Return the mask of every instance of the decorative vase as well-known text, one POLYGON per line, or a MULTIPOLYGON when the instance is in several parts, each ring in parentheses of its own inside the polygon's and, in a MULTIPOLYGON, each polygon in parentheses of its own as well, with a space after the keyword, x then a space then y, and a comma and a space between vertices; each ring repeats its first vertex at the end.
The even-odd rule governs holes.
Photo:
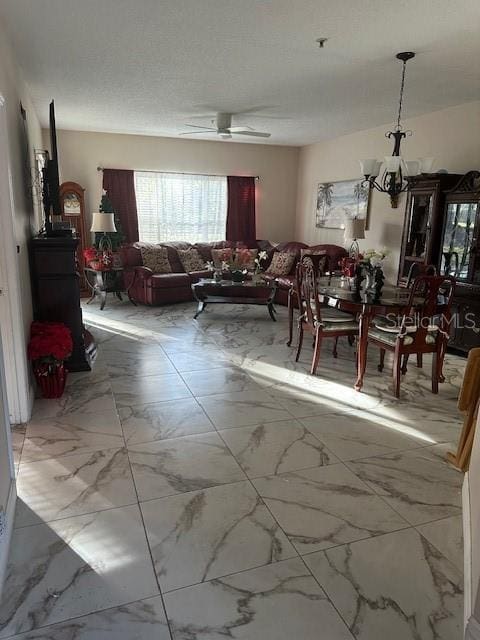
POLYGON ((50 399, 55 398, 60 398, 63 394, 65 387, 67 375, 67 371, 63 362, 54 365, 37 362, 34 362, 33 369, 36 381, 42 393, 42 397, 50 399))
POLYGON ((231 278, 233 282, 242 283, 245 279, 245 274, 240 270, 232 270, 231 273, 231 278))
POLYGON ((375 289, 375 297, 380 299, 385 279, 382 268, 381 266, 377 266, 374 273, 375 289))

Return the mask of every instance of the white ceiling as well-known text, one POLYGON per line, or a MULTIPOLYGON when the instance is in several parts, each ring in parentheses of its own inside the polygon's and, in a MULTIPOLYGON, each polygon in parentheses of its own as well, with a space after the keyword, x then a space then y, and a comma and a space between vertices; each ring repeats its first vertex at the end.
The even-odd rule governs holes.
MULTIPOLYGON (((42 124, 47 125, 48 101, 55 97, 58 128, 174 136, 185 130, 184 123, 210 124, 207 114, 253 110, 234 118, 233 124, 250 125, 273 134, 269 140, 257 139, 261 143, 302 145, 382 124, 394 123, 402 64, 394 59, 397 51, 412 50, 419 54, 407 67, 405 116, 413 116, 480 98, 480 0, 0 0, 0 15, 26 76, 42 124), (314 40, 321 35, 330 38, 324 50, 318 49, 314 40)), ((256 142, 254 138, 238 137, 238 142, 256 142)), ((196 136, 195 139, 218 139, 214 136, 196 136)))

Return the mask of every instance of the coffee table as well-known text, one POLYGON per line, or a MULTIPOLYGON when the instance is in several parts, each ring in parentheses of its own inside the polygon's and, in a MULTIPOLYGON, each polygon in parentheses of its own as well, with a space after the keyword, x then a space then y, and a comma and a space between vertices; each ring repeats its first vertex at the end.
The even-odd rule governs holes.
POLYGON ((212 279, 201 279, 199 282, 192 284, 193 295, 198 302, 197 310, 194 316, 195 319, 203 312, 208 304, 237 304, 260 305, 267 306, 271 319, 276 322, 275 314, 274 301, 276 290, 276 284, 273 282, 263 282, 259 284, 249 280, 239 283, 228 280, 216 281, 212 279))

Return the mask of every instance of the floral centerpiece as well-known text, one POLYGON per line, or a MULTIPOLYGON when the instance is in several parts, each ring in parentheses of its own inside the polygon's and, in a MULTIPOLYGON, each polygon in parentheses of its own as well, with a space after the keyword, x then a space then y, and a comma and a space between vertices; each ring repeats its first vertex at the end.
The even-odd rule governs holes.
POLYGON ((362 280, 365 281, 364 287, 365 291, 373 293, 379 298, 385 279, 383 271, 383 262, 388 253, 384 247, 382 250, 368 249, 359 258, 357 273, 357 287, 360 288, 362 280))
POLYGON ((103 271, 111 269, 113 262, 113 253, 109 250, 105 250, 101 251, 93 247, 89 247, 83 251, 83 255, 86 263, 89 267, 97 271, 103 271))
POLYGON ((31 326, 31 334, 28 346, 28 358, 32 361, 34 374, 44 398, 57 398, 62 396, 65 387, 67 372, 64 363, 72 353, 73 343, 70 330, 63 323, 47 322, 33 322, 31 326))

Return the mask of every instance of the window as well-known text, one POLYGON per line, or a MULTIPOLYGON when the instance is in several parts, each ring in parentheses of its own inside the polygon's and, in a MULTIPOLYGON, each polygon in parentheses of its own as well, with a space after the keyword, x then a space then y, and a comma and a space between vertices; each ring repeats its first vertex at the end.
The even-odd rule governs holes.
POLYGON ((227 198, 227 178, 220 176, 197 175, 153 172, 134 172, 139 234, 139 240, 154 243, 173 241, 184 241, 192 243, 224 240, 226 232, 227 198))

